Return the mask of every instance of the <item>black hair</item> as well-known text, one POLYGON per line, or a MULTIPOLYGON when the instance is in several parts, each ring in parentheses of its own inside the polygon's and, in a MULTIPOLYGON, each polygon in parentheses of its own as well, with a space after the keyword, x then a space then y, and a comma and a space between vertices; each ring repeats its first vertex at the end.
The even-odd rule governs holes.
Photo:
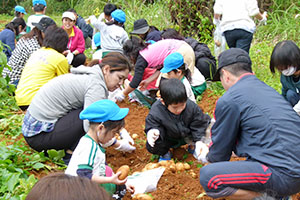
POLYGON ((68 35, 65 30, 55 25, 52 25, 48 27, 45 32, 45 37, 43 41, 43 46, 47 48, 52 48, 61 53, 67 49, 67 46, 69 38, 68 35))
POLYGON ((11 23, 10 21, 9 23, 5 25, 5 29, 8 29, 14 32, 16 36, 19 35, 19 28, 20 24, 23 30, 26 26, 26 23, 24 19, 22 18, 18 18, 14 19, 11 23))
POLYGON ((123 54, 116 52, 113 52, 109 53, 103 57, 100 64, 99 64, 101 68, 105 66, 105 65, 109 65, 110 67, 110 72, 119 71, 127 70, 131 71, 131 65, 129 61, 123 54))
POLYGON ((67 12, 71 12, 76 14, 77 15, 78 15, 75 9, 71 8, 67 10, 67 12))
POLYGON ((107 3, 104 7, 103 11, 105 15, 110 16, 112 12, 116 10, 117 8, 117 6, 115 4, 107 3))
POLYGON ((123 52, 126 56, 134 61, 134 63, 135 63, 139 54, 139 50, 140 51, 146 48, 150 44, 145 43, 143 40, 138 37, 134 36, 131 36, 130 39, 125 42, 123 46, 123 52))
POLYGON ((297 71, 300 70, 300 51, 299 47, 292 41, 290 40, 286 40, 278 43, 277 43, 272 52, 270 62, 270 69, 272 73, 275 73, 275 68, 282 70, 286 69, 290 66, 293 66, 297 68, 297 71))
POLYGON ((178 79, 177 79, 171 78, 173 79, 166 79, 161 81, 159 87, 161 97, 163 100, 166 106, 173 104, 175 104, 182 103, 187 101, 187 95, 185 87, 183 83, 178 79))
POLYGON ((164 30, 161 35, 162 38, 165 39, 171 39, 184 40, 185 38, 178 32, 174 29, 170 28, 169 28, 165 30, 164 30))
POLYGON ((110 25, 109 26, 114 24, 123 28, 124 30, 125 28, 125 27, 124 23, 121 23, 115 20, 110 20, 112 21, 106 22, 106 25, 110 25))
POLYGON ((179 71, 177 70, 181 70, 183 74, 190 83, 192 79, 191 76, 191 72, 185 63, 183 65, 176 69, 171 70, 174 71, 176 73, 179 71))
POLYGON ((37 4, 33 6, 34 13, 35 12, 40 12, 44 11, 45 7, 43 4, 37 4))
MULTIPOLYGON (((110 120, 103 122, 103 124, 106 130, 106 134, 108 132, 117 129, 115 130, 119 130, 125 126, 125 122, 124 117, 123 119, 114 121, 110 120)), ((89 122, 92 127, 100 124, 102 123, 96 122, 89 122)))
POLYGON ((16 11, 14 13, 16 17, 20 17, 21 13, 22 15, 23 13, 16 11))
MULTIPOLYGON (((224 69, 228 71, 235 76, 238 77, 245 73, 249 72, 252 73, 252 71, 251 64, 239 62, 240 63, 235 63, 228 66, 223 67, 222 69, 224 69)), ((220 70, 220 78, 223 74, 222 73, 222 70, 220 70)))

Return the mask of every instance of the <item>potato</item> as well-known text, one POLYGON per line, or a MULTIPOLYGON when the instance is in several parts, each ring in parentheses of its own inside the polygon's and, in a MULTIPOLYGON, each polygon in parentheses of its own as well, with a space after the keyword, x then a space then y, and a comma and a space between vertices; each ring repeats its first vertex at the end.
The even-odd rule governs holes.
POLYGON ((132 134, 132 138, 135 139, 139 138, 138 137, 138 135, 136 134, 132 134))
POLYGON ((177 164, 176 162, 176 167, 177 171, 183 171, 184 170, 184 166, 183 163, 179 162, 177 164))
POLYGON ((169 162, 166 160, 161 161, 159 162, 160 166, 167 167, 169 166, 169 162))
POLYGON ((189 170, 191 168, 189 164, 187 163, 182 164, 184 165, 184 169, 187 170, 189 170))
POLYGON ((193 172, 192 172, 189 174, 193 177, 191 178, 197 178, 197 174, 193 172))
POLYGON ((222 45, 221 44, 219 40, 215 40, 216 47, 217 45, 218 47, 222 45))
POLYGON ((144 168, 147 170, 149 170, 159 167, 159 164, 157 163, 148 163, 144 168))
POLYGON ((176 172, 176 165, 175 164, 171 164, 169 167, 169 168, 173 173, 176 172))
POLYGON ((117 177, 121 180, 123 180, 128 176, 129 172, 130 169, 128 165, 124 165, 120 167, 117 171, 117 174, 120 170, 121 172, 121 174, 117 177))
POLYGON ((152 200, 152 197, 146 194, 140 193, 133 196, 135 197, 131 198, 134 200, 152 200))

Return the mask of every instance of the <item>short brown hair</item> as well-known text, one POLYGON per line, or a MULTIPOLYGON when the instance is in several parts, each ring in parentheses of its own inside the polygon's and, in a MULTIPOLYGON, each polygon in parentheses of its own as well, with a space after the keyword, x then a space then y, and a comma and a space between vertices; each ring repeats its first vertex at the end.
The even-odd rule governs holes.
POLYGON ((104 189, 96 183, 91 181, 87 178, 77 176, 73 176, 67 175, 63 173, 53 173, 49 175, 42 178, 34 185, 32 189, 27 196, 25 200, 79 200, 77 199, 84 200, 110 200, 110 198, 104 189))
POLYGON ((131 70, 131 65, 129 61, 123 54, 116 52, 111 52, 104 56, 100 63, 100 66, 101 68, 105 66, 105 65, 109 65, 110 67, 110 72, 117 71, 122 71, 128 69, 130 72, 131 70))

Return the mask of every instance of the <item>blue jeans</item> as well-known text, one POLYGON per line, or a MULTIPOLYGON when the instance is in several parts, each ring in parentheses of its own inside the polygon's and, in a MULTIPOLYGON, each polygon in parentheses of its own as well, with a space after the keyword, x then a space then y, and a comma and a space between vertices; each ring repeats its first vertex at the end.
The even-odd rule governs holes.
POLYGON ((300 94, 299 94, 292 90, 288 90, 286 94, 286 98, 289 103, 293 106, 294 106, 299 102, 300 98, 300 94))
POLYGON ((224 33, 228 47, 231 48, 240 48, 244 50, 249 53, 250 46, 253 38, 253 34, 249 32, 242 29, 233 29, 235 30, 225 31, 224 33))

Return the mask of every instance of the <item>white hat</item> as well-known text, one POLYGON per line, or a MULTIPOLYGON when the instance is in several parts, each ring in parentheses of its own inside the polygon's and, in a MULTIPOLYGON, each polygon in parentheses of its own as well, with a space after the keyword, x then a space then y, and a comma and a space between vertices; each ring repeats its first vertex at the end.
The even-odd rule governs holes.
POLYGON ((68 18, 72 20, 73 21, 77 20, 76 19, 75 14, 72 12, 67 11, 63 13, 62 18, 63 19, 64 18, 68 18))

